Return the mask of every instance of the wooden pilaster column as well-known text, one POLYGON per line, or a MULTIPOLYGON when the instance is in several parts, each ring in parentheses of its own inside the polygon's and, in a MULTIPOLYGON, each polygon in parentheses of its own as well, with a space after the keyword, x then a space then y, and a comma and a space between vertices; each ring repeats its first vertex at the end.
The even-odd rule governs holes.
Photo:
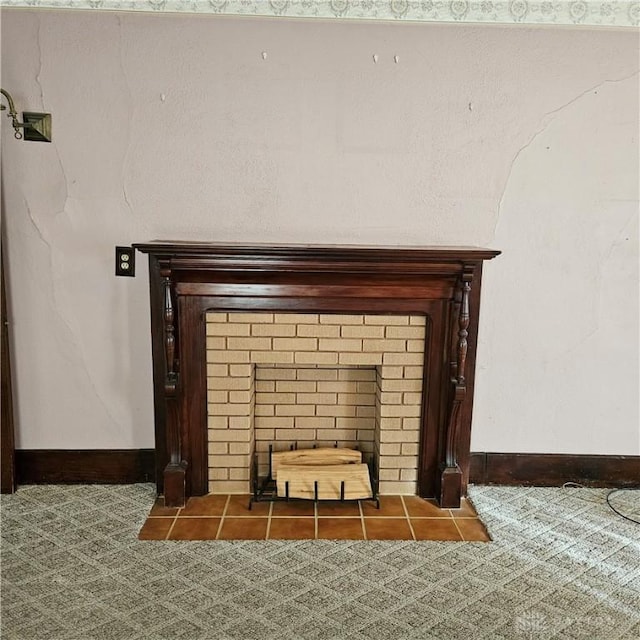
POLYGON ((160 271, 163 288, 163 331, 165 358, 165 372, 164 393, 166 412, 166 444, 169 460, 164 470, 164 489, 165 507, 181 507, 185 505, 186 491, 186 474, 187 464, 182 457, 180 418, 179 380, 178 363, 176 357, 176 318, 170 267, 164 264, 160 271))
POLYGON ((451 378, 448 415, 445 440, 444 459, 441 463, 441 475, 440 480, 439 503, 442 508, 459 508, 462 493, 463 473, 458 462, 460 445, 459 438, 462 405, 466 397, 467 386, 465 373, 468 347, 468 331, 470 320, 470 308, 469 303, 473 273, 473 266, 465 266, 463 272, 460 277, 453 309, 457 316, 453 318, 457 331, 452 331, 452 352, 456 355, 451 364, 451 378))

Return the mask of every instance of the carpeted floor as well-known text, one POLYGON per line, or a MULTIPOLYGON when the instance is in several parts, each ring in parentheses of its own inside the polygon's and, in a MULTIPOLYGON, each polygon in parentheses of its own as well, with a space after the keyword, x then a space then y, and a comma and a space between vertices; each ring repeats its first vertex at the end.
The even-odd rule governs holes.
MULTIPOLYGON (((1 497, 2 532, 1 637, 7 640, 200 640, 403 640, 584 638, 589 640, 632 639, 640 638, 640 527, 617 516, 605 505, 606 490, 473 487, 469 494, 493 538, 493 543, 352 541, 164 542, 137 541, 137 534, 155 498, 151 485, 124 486, 24 486, 15 495, 1 497)), ((616 493, 610 500, 620 511, 640 520, 640 490, 616 493)))

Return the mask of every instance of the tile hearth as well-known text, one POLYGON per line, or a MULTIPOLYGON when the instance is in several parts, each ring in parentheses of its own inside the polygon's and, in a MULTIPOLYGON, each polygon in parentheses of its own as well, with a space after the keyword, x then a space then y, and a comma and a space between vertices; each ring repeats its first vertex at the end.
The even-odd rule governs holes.
POLYGON ((471 503, 464 498, 460 509, 441 509, 432 501, 415 496, 381 496, 379 511, 372 502, 319 502, 315 504, 311 501, 271 502, 253 503, 252 510, 248 510, 249 496, 211 494, 203 497, 191 497, 184 508, 166 508, 162 497, 158 498, 139 534, 140 540, 247 540, 288 539, 465 541, 484 542, 491 540, 471 503))

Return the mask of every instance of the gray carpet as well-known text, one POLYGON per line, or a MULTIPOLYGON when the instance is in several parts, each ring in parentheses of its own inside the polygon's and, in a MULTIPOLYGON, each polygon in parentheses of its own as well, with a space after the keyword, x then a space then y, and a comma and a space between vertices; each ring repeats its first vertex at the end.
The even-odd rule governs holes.
MULTIPOLYGON (((154 500, 151 486, 29 486, 1 499, 2 638, 8 640, 154 640, 171 639, 260 640, 513 639, 582 638, 593 640, 640 638, 640 526, 621 519, 605 505, 605 490, 474 487, 469 493, 495 541, 490 543, 318 541, 216 542, 140 542, 135 538, 154 500)), ((640 520, 640 490, 612 495, 613 505, 640 520)))

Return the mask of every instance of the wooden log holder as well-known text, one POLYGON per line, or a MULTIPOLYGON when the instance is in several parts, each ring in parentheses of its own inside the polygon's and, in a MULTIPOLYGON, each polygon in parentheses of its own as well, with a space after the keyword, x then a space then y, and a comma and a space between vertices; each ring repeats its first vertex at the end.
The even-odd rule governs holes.
POLYGON ((420 496, 437 499, 442 508, 457 508, 468 484, 469 452, 481 279, 483 262, 500 254, 499 250, 463 247, 394 247, 224 244, 182 242, 155 242, 132 245, 149 256, 152 351, 153 359, 157 491, 164 494, 167 506, 183 506, 187 497, 208 493, 205 334, 205 316, 208 311, 247 311, 321 313, 423 314, 427 320, 427 328, 417 491, 420 496))

